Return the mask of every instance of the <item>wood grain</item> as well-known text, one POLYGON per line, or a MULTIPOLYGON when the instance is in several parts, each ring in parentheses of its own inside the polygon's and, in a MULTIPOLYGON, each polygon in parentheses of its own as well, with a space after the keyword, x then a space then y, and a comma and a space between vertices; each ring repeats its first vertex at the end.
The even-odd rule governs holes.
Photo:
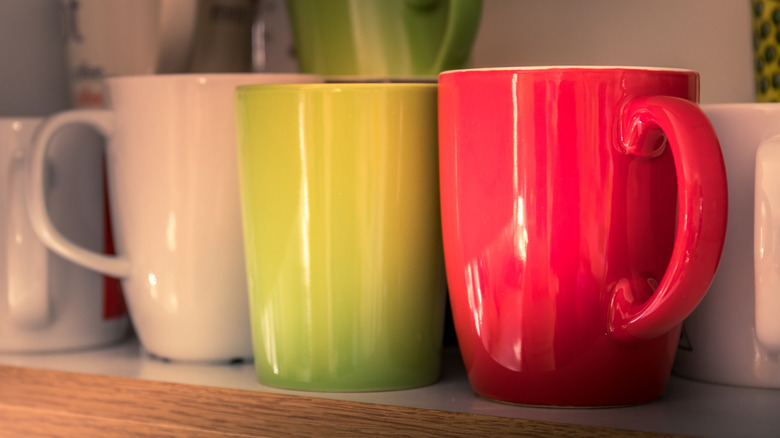
POLYGON ((170 383, 127 378, 5 366, 0 366, 0 426, 1 436, 206 436, 295 436, 299 437, 352 436, 439 437, 443 436, 618 437, 657 437, 669 435, 531 420, 500 417, 267 393, 262 392, 170 383))
POLYGON ((137 422, 125 420, 120 420, 27 408, 10 407, 6 405, 0 405, 0 421, 1 429, 0 436, 9 438, 18 437, 32 438, 45 437, 113 437, 130 436, 142 438, 146 437, 205 438, 212 438, 237 437, 242 435, 229 434, 186 427, 137 422))

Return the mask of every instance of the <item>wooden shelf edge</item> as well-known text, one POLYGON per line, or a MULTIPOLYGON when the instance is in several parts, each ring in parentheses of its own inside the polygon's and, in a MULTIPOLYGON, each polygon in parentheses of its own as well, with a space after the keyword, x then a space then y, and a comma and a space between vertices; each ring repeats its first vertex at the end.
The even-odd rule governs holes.
POLYGON ((9 366, 0 366, 0 430, 19 431, 22 426, 67 428, 69 434, 83 432, 77 428, 92 421, 97 428, 125 427, 125 432, 135 435, 158 434, 181 436, 384 436, 497 436, 508 435, 578 437, 654 437, 671 435, 618 429, 404 407, 203 386, 9 366))

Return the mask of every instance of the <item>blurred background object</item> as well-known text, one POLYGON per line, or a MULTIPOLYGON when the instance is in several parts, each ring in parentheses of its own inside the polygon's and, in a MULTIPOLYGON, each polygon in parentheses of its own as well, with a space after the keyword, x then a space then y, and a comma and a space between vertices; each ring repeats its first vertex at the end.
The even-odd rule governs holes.
POLYGON ((211 73, 228 72, 252 72, 252 54, 253 46, 252 29, 257 16, 257 0, 199 0, 197 15, 196 34, 193 43, 193 50, 192 57, 186 70, 192 72, 207 72, 211 73))
POLYGON ((465 68, 480 22, 482 0, 409 0, 397 1, 375 0, 287 0, 288 14, 296 47, 299 69, 305 73, 335 76, 376 76, 380 77, 435 76, 443 70, 465 68))
POLYGON ((59 0, 0 0, 0 117, 42 116, 70 107, 70 102, 68 89, 66 56, 59 0))
POLYGON ((760 102, 775 102, 780 101, 780 52, 780 2, 776 0, 753 0, 751 4, 753 54, 756 82, 755 81, 756 100, 760 102))
POLYGON ((102 107, 104 103, 102 79, 112 76, 150 74, 202 72, 248 72, 252 70, 252 29, 256 16, 257 0, 62 0, 67 42, 72 99, 75 107, 102 107))
MULTIPOLYGON (((751 21, 754 5, 751 1, 715 0, 658 0, 651 2, 596 0, 573 2, 566 0, 483 0, 479 25, 466 67, 557 65, 612 65, 673 67, 693 69, 701 73, 701 102, 706 103, 748 102, 756 99, 751 21)), ((61 4, 84 8, 91 0, 0 0, 0 115, 45 115, 70 106, 66 56, 61 4)), ((210 14, 231 23, 246 23, 238 10, 250 3, 254 9, 247 39, 233 45, 225 42, 243 33, 221 21, 219 26, 203 33, 213 35, 199 54, 199 71, 216 70, 221 62, 238 62, 239 68, 267 72, 296 72, 298 67, 286 0, 152 0, 166 3, 168 8, 184 8, 192 18, 195 4, 199 21, 210 14), (235 52, 219 53, 223 46, 241 47, 235 52), (208 58, 207 53, 218 53, 217 58, 208 58), (226 29, 232 29, 226 34, 216 35, 226 29)), ((166 62, 169 66, 195 52, 188 49, 176 51, 166 62)), ((149 0, 131 0, 138 10, 149 0)), ((95 0, 107 4, 123 0, 95 0)), ((180 39, 187 26, 178 27, 180 39)), ((94 73, 87 64, 84 73, 94 73)), ((166 73, 177 69, 165 66, 166 73)))
POLYGON ((257 15, 253 30, 253 70, 265 72, 298 72, 298 65, 288 15, 286 0, 259 0, 257 15))

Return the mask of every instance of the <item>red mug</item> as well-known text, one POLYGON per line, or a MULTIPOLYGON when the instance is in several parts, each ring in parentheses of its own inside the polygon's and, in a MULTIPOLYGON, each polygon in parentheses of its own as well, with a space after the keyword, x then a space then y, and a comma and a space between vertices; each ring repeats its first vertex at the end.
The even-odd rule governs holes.
POLYGON ((443 72, 439 77, 440 181, 445 258, 455 330, 472 389, 485 397, 517 404, 579 407, 632 405, 658 398, 669 380, 682 322, 702 300, 717 268, 725 236, 727 209, 726 175, 720 147, 712 126, 697 105, 699 76, 695 71, 644 68, 554 67, 478 69, 443 72))

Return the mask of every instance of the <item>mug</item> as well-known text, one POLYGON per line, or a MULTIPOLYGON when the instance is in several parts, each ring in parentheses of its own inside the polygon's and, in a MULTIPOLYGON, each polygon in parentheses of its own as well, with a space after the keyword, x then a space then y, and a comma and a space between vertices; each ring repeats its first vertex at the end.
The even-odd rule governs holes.
POLYGON ((264 85, 237 88, 237 111, 242 211, 256 369, 259 382, 270 386, 313 391, 367 391, 407 388, 432 384, 440 375, 446 294, 437 185, 436 84, 352 84, 264 85))
POLYGON ((0 82, 0 117, 39 117, 69 108, 71 104, 67 76, 66 48, 62 38, 63 32, 60 13, 60 4, 58 0, 40 0, 34 1, 0 0, 0 82))
POLYGON ((114 76, 195 72, 247 72, 251 70, 252 54, 252 25, 255 15, 255 4, 253 0, 62 0, 66 28, 72 99, 76 108, 100 108, 104 107, 103 79, 114 76))
POLYGON ((48 247, 69 260, 104 274, 120 278, 132 321, 143 348, 153 356, 171 360, 217 362, 252 359, 252 349, 242 239, 236 154, 233 94, 235 87, 244 84, 316 80, 311 76, 262 74, 190 74, 117 77, 106 79, 109 108, 72 110, 54 115, 44 123, 35 139, 28 170, 28 205, 34 230, 48 247), (111 216, 117 256, 106 256, 69 240, 52 224, 44 202, 44 155, 50 148, 50 137, 59 127, 86 123, 106 137, 107 177, 111 216))
POLYGON ((703 105, 702 109, 711 121, 722 145, 726 168, 730 203, 727 230, 721 263, 707 295, 683 324, 683 331, 673 371, 681 376, 715 383, 753 387, 780 388, 780 326, 777 322, 780 305, 780 277, 776 211, 780 208, 780 179, 780 104, 768 103, 703 105))
MULTIPOLYGON (((5 182, 0 193, 0 268, 4 273, 0 278, 0 352, 48 352, 80 349, 104 345, 120 340, 128 333, 129 323, 122 296, 103 292, 101 276, 71 263, 48 251, 33 231, 27 212, 24 189, 25 165, 30 156, 33 134, 42 122, 40 118, 0 118, 0 174, 5 182)), ((85 127, 73 126, 59 132, 52 140, 58 147, 44 158, 46 178, 43 197, 57 226, 70 238, 89 248, 101 248, 103 241, 102 209, 103 205, 101 146, 100 138, 85 127)))
POLYGON ((726 225, 727 193, 724 165, 717 138, 706 116, 698 109, 698 73, 686 70, 607 67, 542 67, 482 69, 444 72, 439 77, 440 167, 443 235, 450 299, 457 336, 472 389, 485 397, 518 404, 585 407, 628 405, 649 401, 661 395, 670 375, 683 319, 696 307, 710 284, 720 258, 726 225))
POLYGON ((435 76, 443 70, 465 67, 480 23, 482 0, 410 0, 396 1, 374 0, 287 0, 287 5, 300 72, 332 76, 358 75, 381 76, 435 76))

